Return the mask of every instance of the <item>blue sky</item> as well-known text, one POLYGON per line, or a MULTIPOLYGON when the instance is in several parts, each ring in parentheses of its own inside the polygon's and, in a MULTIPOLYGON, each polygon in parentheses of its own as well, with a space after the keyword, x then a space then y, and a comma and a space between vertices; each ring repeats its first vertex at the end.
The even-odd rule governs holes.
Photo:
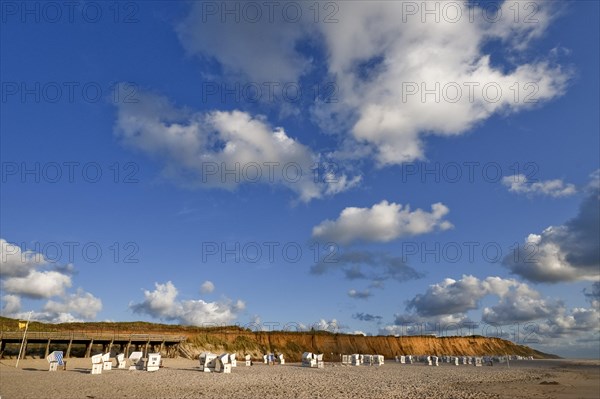
POLYGON ((319 328, 350 333, 404 334, 422 331, 449 334, 505 332, 501 336, 564 356, 599 356, 598 136, 598 4, 594 2, 520 2, 508 1, 466 5, 461 2, 431 2, 432 15, 418 2, 337 2, 264 4, 197 2, 80 2, 73 10, 63 3, 2 2, 1 45, 1 158, 2 315, 23 318, 32 309, 34 318, 47 321, 142 320, 201 325, 237 323, 255 328, 319 328))

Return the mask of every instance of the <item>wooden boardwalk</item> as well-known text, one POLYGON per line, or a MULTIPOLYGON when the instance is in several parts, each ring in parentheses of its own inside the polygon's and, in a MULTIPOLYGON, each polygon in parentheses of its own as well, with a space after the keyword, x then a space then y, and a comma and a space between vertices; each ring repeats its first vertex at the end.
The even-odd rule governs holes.
MULTIPOLYGON (((128 334, 108 332, 27 332, 22 359, 26 356, 27 346, 32 344, 45 345, 45 357, 49 354, 50 346, 66 346, 65 358, 70 357, 73 344, 85 345, 85 357, 91 357, 93 345, 101 345, 103 353, 109 352, 114 348, 118 349, 128 357, 131 349, 138 350, 162 352, 164 351, 168 354, 173 354, 180 343, 186 341, 187 337, 176 335, 138 334, 128 334)), ((7 344, 20 344, 23 338, 23 331, 0 331, 0 357, 3 353, 7 344)))

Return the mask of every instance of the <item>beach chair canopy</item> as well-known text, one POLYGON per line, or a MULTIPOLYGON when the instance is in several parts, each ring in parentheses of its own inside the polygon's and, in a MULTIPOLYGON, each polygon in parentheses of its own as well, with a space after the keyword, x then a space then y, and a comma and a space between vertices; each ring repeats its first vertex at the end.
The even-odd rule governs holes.
POLYGON ((49 354, 47 358, 46 358, 49 363, 56 362, 60 365, 63 365, 63 352, 61 351, 53 351, 53 352, 49 354))
POLYGON ((218 356, 219 360, 222 364, 228 364, 229 362, 229 354, 227 353, 225 353, 218 356))
POLYGON ((201 367, 210 368, 214 368, 215 366, 216 360, 218 356, 216 354, 209 352, 203 352, 205 353, 201 353, 199 358, 201 367))

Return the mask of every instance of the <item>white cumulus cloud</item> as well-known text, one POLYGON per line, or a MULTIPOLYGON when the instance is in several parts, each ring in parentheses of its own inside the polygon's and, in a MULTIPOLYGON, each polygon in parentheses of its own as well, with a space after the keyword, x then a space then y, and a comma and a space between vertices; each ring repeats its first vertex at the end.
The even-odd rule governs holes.
MULTIPOLYGON (((535 3, 540 6, 536 16, 538 23, 514 22, 509 8, 516 2, 508 1, 502 3, 503 18, 494 22, 486 20, 482 6, 453 3, 463 10, 460 18, 441 18, 437 21, 431 16, 424 21, 420 12, 411 16, 406 13, 407 4, 422 8, 425 3, 395 1, 339 2, 341 18, 337 24, 320 24, 327 49, 327 63, 330 76, 336 78, 339 102, 315 105, 314 116, 326 129, 336 125, 359 143, 366 143, 375 149, 375 158, 381 166, 401 163, 425 158, 423 137, 429 134, 451 136, 463 134, 495 114, 524 110, 562 95, 565 90, 570 74, 547 58, 517 62, 525 57, 511 57, 509 69, 494 64, 484 45, 497 39, 515 51, 526 49, 530 40, 541 36, 554 15, 552 3, 535 3)), ((431 7, 443 7, 445 2, 434 2, 431 7)))
POLYGON ((260 184, 281 185, 297 193, 301 201, 306 202, 323 196, 336 194, 357 185, 361 180, 360 176, 349 177, 339 172, 333 179, 315 178, 314 170, 321 158, 306 146, 289 136, 282 127, 271 127, 263 116, 253 116, 246 112, 231 111, 192 112, 185 109, 177 109, 164 97, 140 91, 137 103, 123 103, 119 105, 118 116, 115 132, 125 145, 161 159, 165 164, 163 172, 166 176, 178 180, 183 184, 195 187, 234 189, 242 184, 260 184))
POLYGON ((34 298, 49 298, 55 296, 63 295, 66 289, 72 286, 71 277, 56 271, 33 271, 23 277, 9 277, 2 282, 2 287, 4 291, 13 294, 34 298))
POLYGON ((157 319, 172 321, 186 325, 193 325, 200 326, 210 324, 219 324, 230 323, 237 318, 240 312, 245 309, 245 303, 240 300, 234 302, 230 300, 226 300, 215 302, 207 302, 203 300, 177 300, 178 290, 170 280, 164 284, 156 283, 154 291, 144 290, 144 300, 139 303, 134 303, 129 306, 135 313, 146 314, 157 319))
POLYGON ((21 310, 21 298, 16 295, 12 295, 8 294, 10 295, 5 295, 1 297, 2 301, 1 314, 7 316, 5 315, 15 314, 21 310))
POLYGON ((418 235, 428 233, 435 230, 446 230, 452 228, 452 224, 442 218, 448 214, 449 210, 443 203, 436 203, 431 206, 431 213, 418 209, 412 211, 409 205, 405 206, 385 200, 368 208, 348 207, 343 210, 337 220, 325 220, 312 229, 312 238, 320 240, 328 240, 340 244, 347 244, 356 241, 388 242, 401 237, 418 235))
MULTIPOLYGON (((465 328, 473 334, 479 323, 468 318, 467 312, 481 309, 481 300, 489 296, 495 296, 500 299, 494 305, 482 307, 481 322, 494 326, 520 326, 528 344, 536 343, 550 347, 563 347, 573 345, 587 347, 598 339, 599 317, 598 286, 595 282, 590 290, 585 290, 584 294, 592 305, 590 308, 567 308, 562 300, 546 297, 526 284, 514 279, 507 279, 493 276, 482 279, 469 275, 463 275, 461 279, 456 280, 448 278, 439 283, 430 285, 426 291, 407 301, 405 313, 396 314, 394 324, 385 326, 380 329, 380 334, 409 335, 428 333, 446 333, 452 330, 465 328)), ((515 337, 509 333, 506 338, 515 337)))
POLYGON ((48 262, 41 253, 29 250, 23 250, 18 246, 0 238, 0 280, 3 293, 1 314, 6 317, 27 319, 30 313, 22 311, 21 301, 22 297, 38 300, 43 299, 48 299, 41 311, 34 311, 30 319, 55 323, 80 321, 94 319, 102 307, 102 301, 93 295, 78 288, 76 293, 69 294, 67 290, 73 285, 72 278, 74 271, 74 265, 70 264, 63 265, 48 262), (53 270, 42 270, 52 265, 53 270))
POLYGON ((9 242, 2 238, 0 238, 0 277, 21 277, 25 276, 34 269, 47 264, 47 261, 42 254, 27 250, 23 251, 20 246, 9 242))
POLYGON ((578 214, 572 219, 561 225, 548 227, 539 234, 530 234, 518 248, 503 259, 503 263, 513 273, 533 282, 543 282, 556 283, 564 281, 576 281, 581 280, 600 281, 600 217, 600 197, 597 180, 593 180, 587 188, 586 196, 580 206, 578 214))
MULTIPOLYGON (((199 57, 202 61, 216 59, 230 75, 243 75, 243 77, 259 84, 270 82, 283 84, 287 82, 297 82, 299 76, 309 68, 309 60, 295 50, 295 46, 307 31, 301 22, 307 18, 302 18, 296 23, 287 22, 282 12, 287 2, 273 2, 269 8, 266 3, 252 3, 240 1, 218 3, 194 2, 188 14, 178 25, 176 29, 180 40, 188 54, 199 57), (218 38, 218 40, 206 40, 210 37, 218 38)), ((310 12, 298 2, 293 2, 294 9, 286 11, 293 15, 296 7, 303 8, 300 13, 310 12)))
POLYGON ((557 198, 569 196, 576 194, 577 191, 575 185, 563 181, 559 179, 532 182, 528 180, 526 176, 520 173, 519 175, 507 176, 502 179, 503 184, 508 187, 509 191, 519 194, 538 195, 545 195, 557 198))
POLYGON ((91 293, 85 292, 81 289, 78 289, 76 293, 65 296, 62 301, 57 301, 51 300, 46 303, 43 310, 51 314, 64 314, 68 313, 85 319, 94 319, 98 312, 102 311, 102 301, 91 293))
POLYGON ((212 293, 214 291, 215 287, 214 283, 210 281, 207 280, 201 285, 200 290, 201 293, 204 294, 212 293))

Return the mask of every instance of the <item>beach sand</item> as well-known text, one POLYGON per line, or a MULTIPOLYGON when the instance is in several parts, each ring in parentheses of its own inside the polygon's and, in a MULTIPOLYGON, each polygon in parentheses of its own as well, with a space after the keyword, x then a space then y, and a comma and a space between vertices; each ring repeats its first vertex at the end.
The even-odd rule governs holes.
POLYGON ((325 369, 308 369, 296 364, 269 366, 262 364, 246 367, 242 363, 229 374, 200 372, 197 361, 185 359, 164 359, 165 367, 156 372, 117 370, 106 371, 100 375, 90 375, 91 360, 78 358, 68 360, 67 371, 48 372, 48 363, 43 359, 20 360, 19 369, 14 368, 16 359, 3 359, 0 363, 0 399, 33 398, 85 398, 89 399, 112 398, 348 398, 571 398, 598 398, 600 394, 600 361, 540 360, 510 362, 510 368, 505 364, 495 363, 493 367, 455 366, 448 364, 432 367, 421 364, 399 364, 388 360, 384 366, 343 366, 338 363, 327 363, 325 369))

